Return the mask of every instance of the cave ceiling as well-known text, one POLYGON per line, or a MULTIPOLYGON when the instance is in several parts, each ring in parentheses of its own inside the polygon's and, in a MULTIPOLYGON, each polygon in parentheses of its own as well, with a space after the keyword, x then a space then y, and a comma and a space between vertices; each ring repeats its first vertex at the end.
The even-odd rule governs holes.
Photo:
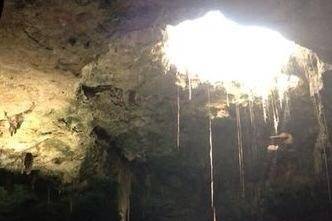
POLYGON ((190 0, 171 0, 167 1, 157 0, 138 0, 120 1, 100 0, 96 1, 88 0, 72 0, 68 1, 60 0, 55 1, 27 0, 6 0, 2 15, 0 30, 0 60, 3 65, 18 66, 30 66, 44 70, 57 69, 79 74, 82 67, 93 60, 101 54, 107 51, 109 39, 116 35, 120 36, 125 33, 150 27, 159 27, 163 28, 165 24, 175 24, 189 18, 195 18, 210 10, 219 9, 227 16, 243 24, 253 24, 266 26, 278 30, 288 38, 305 47, 312 49, 325 61, 332 62, 332 2, 328 0, 218 0, 214 1, 190 0))

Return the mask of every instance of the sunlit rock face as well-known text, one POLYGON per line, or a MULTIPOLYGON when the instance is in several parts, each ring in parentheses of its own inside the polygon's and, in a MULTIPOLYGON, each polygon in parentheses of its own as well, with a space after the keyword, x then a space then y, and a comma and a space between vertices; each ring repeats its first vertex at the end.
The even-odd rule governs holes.
POLYGON ((106 2, 98 2, 91 4, 85 4, 79 1, 60 1, 54 2, 32 1, 6 1, 4 12, 0 20, 0 69, 1 99, 0 103, 1 139, 2 158, 1 167, 20 172, 24 169, 24 156, 27 152, 33 155, 33 170, 40 171, 47 176, 55 176, 59 178, 65 183, 69 183, 79 176, 80 168, 85 157, 91 128, 86 125, 91 122, 91 113, 85 113, 84 108, 78 109, 76 99, 80 79, 74 76, 81 75, 81 68, 107 49, 106 39, 115 30, 111 28, 114 20, 110 19, 110 5, 106 2), (18 128, 11 132, 10 120, 4 115, 6 111, 9 118, 20 116, 18 128), (34 108, 29 109, 34 103, 34 108))
POLYGON ((24 166, 22 161, 25 153, 32 153, 34 158, 32 168, 34 170, 39 170, 48 175, 53 173, 63 178, 65 182, 69 182, 73 177, 77 176, 77 169, 80 163, 82 156, 82 146, 84 142, 81 138, 84 129, 83 125, 85 123, 70 112, 74 109, 75 91, 77 84, 77 80, 72 74, 64 73, 57 71, 46 73, 30 68, 21 69, 17 67, 10 66, 2 64, 0 70, 1 118, 1 135, 0 139, 1 145, 1 166, 14 171, 23 171, 24 166), (14 132, 12 127, 16 127, 14 132))

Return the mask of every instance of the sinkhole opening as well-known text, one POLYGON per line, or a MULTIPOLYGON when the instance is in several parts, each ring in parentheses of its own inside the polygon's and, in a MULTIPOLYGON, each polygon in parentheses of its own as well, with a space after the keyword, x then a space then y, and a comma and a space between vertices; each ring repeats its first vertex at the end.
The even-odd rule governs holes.
POLYGON ((202 81, 207 81, 213 84, 222 83, 227 88, 231 90, 231 85, 235 82, 241 86, 241 90, 252 93, 256 96, 267 96, 268 92, 273 88, 277 88, 281 90, 285 90, 290 87, 297 85, 297 77, 288 75, 284 73, 283 69, 298 46, 293 42, 285 38, 279 33, 264 27, 252 26, 244 26, 228 19, 219 11, 210 11, 202 17, 194 20, 187 20, 175 26, 168 25, 166 30, 167 36, 164 49, 169 64, 174 65, 177 69, 178 73, 185 74, 192 78, 196 77, 202 81))

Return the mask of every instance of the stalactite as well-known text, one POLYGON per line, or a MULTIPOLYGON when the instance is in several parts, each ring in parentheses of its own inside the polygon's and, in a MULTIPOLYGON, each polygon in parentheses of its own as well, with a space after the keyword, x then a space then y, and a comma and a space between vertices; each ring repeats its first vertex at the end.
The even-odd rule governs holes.
POLYGON ((213 221, 216 221, 216 213, 214 201, 214 166, 213 168, 214 163, 213 154, 213 149, 212 124, 211 107, 210 109, 211 103, 211 97, 210 92, 210 88, 208 85, 208 99, 209 117, 209 144, 210 150, 209 154, 210 160, 210 187, 211 193, 210 191, 211 197, 211 207, 213 214, 213 221))
POLYGON ((241 193, 243 198, 245 198, 245 188, 244 171, 244 163, 243 152, 242 133, 241 118, 240 113, 240 109, 239 104, 236 104, 236 113, 237 131, 238 150, 238 157, 240 177, 241 193))

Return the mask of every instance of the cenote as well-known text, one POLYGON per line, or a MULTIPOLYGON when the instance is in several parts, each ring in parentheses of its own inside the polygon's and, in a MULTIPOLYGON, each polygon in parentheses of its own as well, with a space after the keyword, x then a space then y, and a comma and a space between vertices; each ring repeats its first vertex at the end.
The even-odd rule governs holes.
POLYGON ((33 0, 0 0, 0 220, 17 221, 42 220, 125 221, 329 221, 332 217, 331 167, 332 99, 332 3, 327 0, 262 1, 258 0, 168 0, 55 0, 51 1, 33 0))

